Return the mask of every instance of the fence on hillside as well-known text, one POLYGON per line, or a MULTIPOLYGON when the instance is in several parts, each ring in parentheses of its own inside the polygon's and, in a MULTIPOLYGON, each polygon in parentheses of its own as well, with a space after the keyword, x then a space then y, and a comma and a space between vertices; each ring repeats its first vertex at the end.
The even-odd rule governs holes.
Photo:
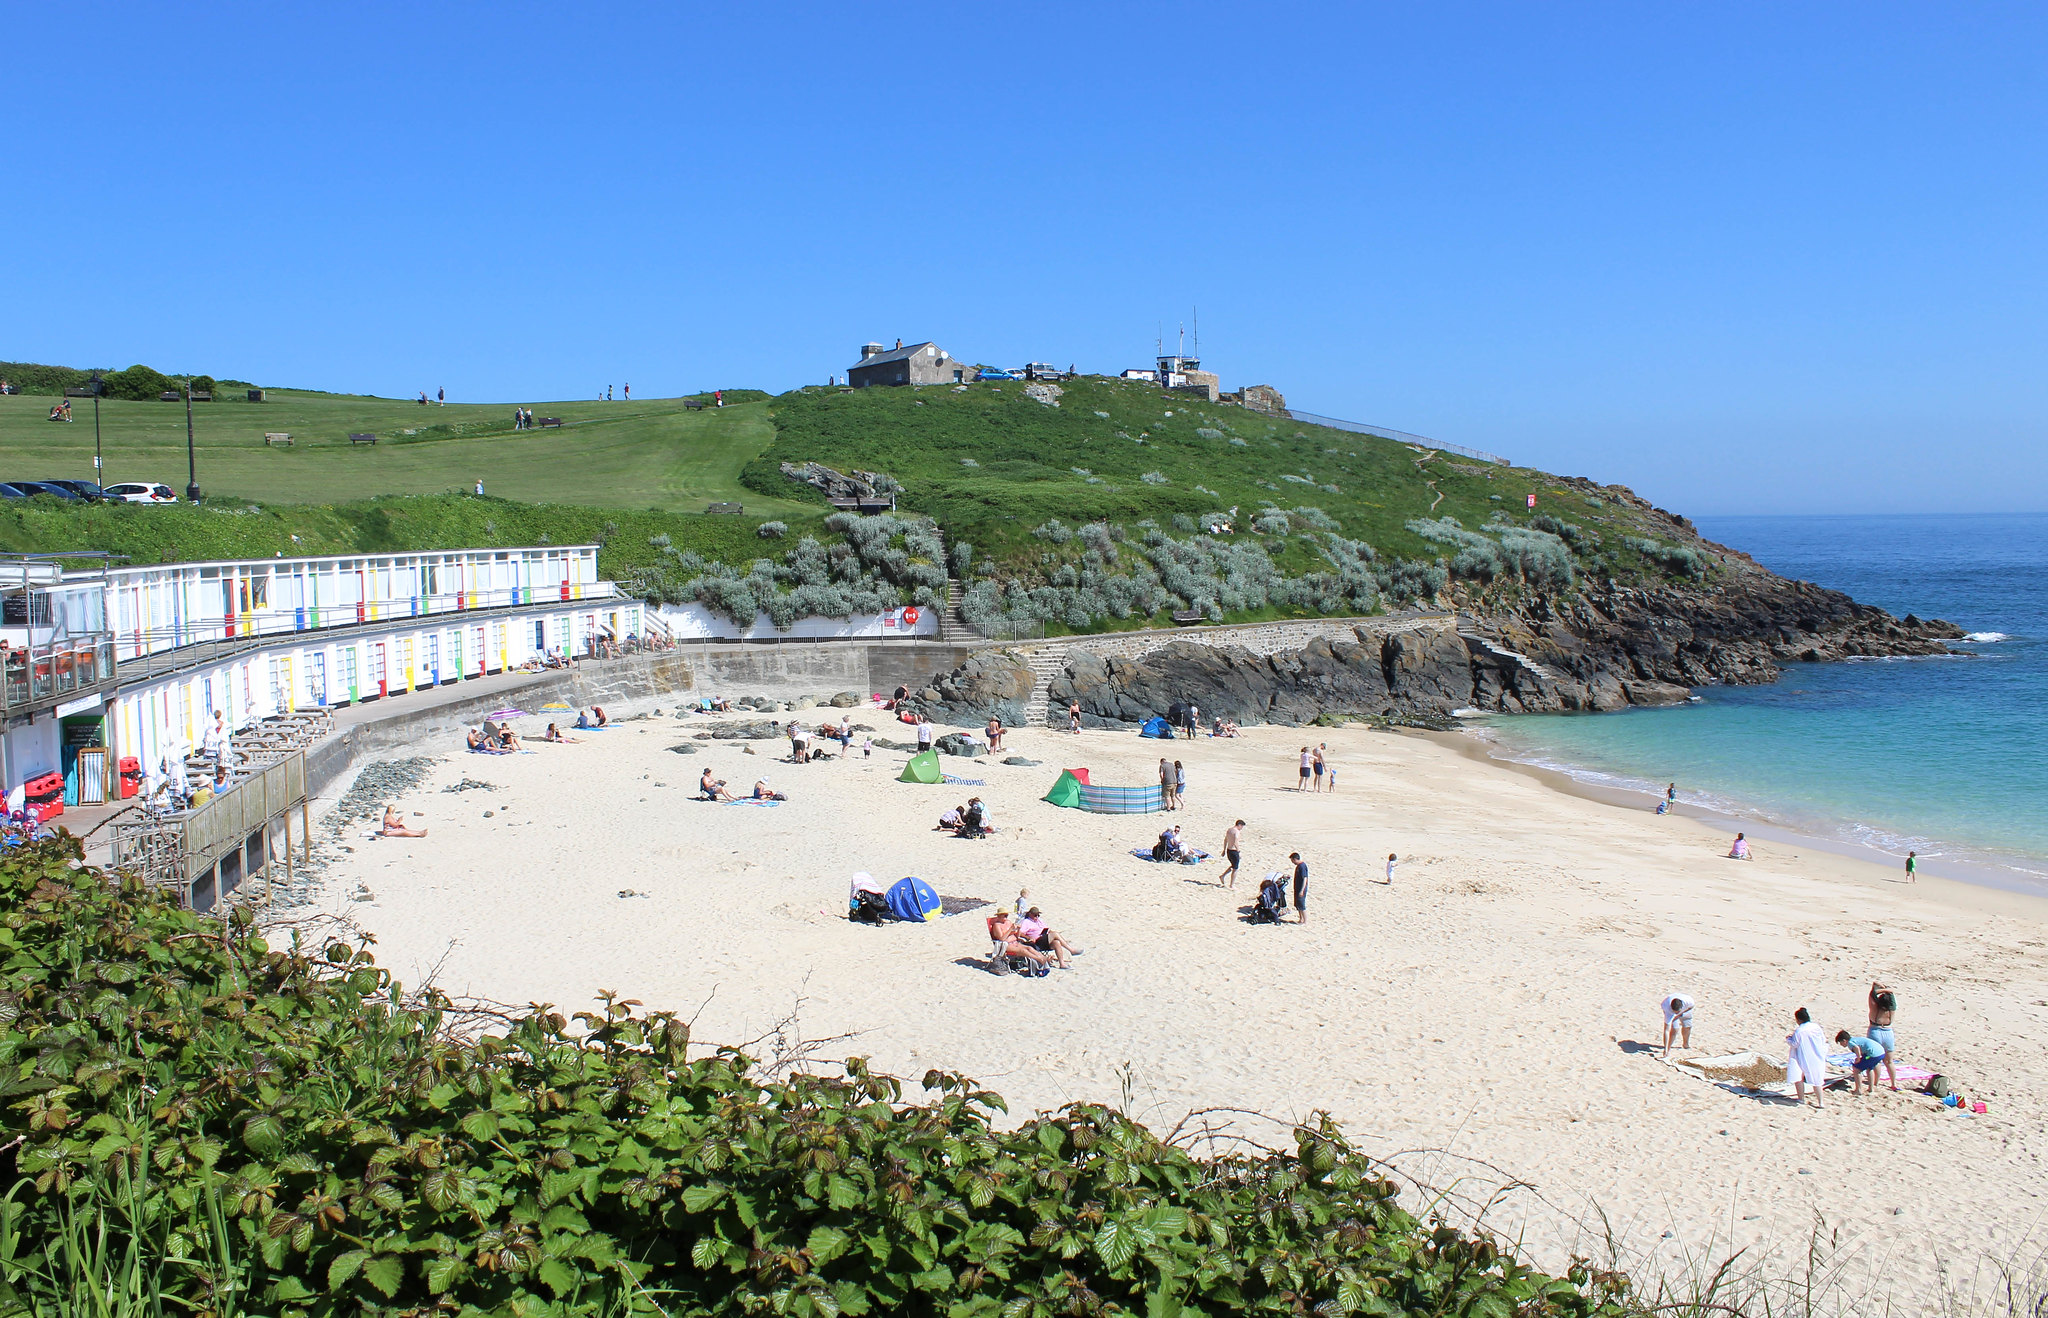
POLYGON ((1366 434, 1408 444, 1422 446, 1505 466, 1513 465, 1507 458, 1481 450, 1436 440, 1399 430, 1343 420, 1290 409, 1286 413, 1290 419, 1314 425, 1356 433, 1366 434))

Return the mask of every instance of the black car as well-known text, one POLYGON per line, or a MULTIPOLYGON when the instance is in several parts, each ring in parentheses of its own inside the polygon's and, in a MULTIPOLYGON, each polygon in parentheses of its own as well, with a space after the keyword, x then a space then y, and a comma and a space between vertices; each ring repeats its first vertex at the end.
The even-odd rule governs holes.
POLYGON ((80 496, 71 490, 49 482, 15 480, 6 482, 30 497, 47 494, 68 501, 81 501, 80 496))
POLYGON ((56 486, 69 490, 77 497, 90 502, 107 501, 108 497, 99 485, 91 481, 74 479, 55 479, 39 482, 44 485, 56 486))

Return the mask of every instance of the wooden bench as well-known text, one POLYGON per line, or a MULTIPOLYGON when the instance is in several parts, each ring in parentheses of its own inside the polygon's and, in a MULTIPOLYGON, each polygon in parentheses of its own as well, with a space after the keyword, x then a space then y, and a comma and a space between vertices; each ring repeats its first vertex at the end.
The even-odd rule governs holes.
POLYGON ((266 446, 277 447, 292 447, 294 442, 291 434, 286 432, 265 432, 264 439, 266 446))
POLYGON ((183 397, 182 393, 175 391, 162 391, 159 396, 159 401, 174 402, 182 401, 183 397))
POLYGON ((213 399, 213 394, 209 391, 194 391, 191 395, 192 402, 199 402, 210 403, 213 399))
POLYGON ((704 401, 696 399, 686 399, 684 405, 686 410, 703 410, 707 405, 704 401))
POLYGON ((561 428, 564 424, 562 418, 550 417, 543 417, 538 419, 537 428, 561 428))
POLYGON ((1196 610, 1177 611, 1171 614, 1173 623, 1177 626, 1202 624, 1206 619, 1206 615, 1202 611, 1196 610))
POLYGON ((724 514, 739 515, 744 513, 743 504, 734 502, 715 502, 707 505, 706 514, 724 514))
POLYGON ((369 444, 374 446, 378 441, 378 437, 372 433, 349 433, 349 439, 352 445, 369 444))

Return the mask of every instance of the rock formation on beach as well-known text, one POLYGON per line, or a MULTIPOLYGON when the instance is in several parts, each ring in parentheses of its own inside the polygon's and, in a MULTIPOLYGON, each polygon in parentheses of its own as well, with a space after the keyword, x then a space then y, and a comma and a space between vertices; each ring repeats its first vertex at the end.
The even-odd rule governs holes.
MULTIPOLYGON (((1568 597, 1530 596, 1509 613, 1372 618, 1278 653, 1263 653, 1191 632, 1131 657, 1102 653, 1113 638, 1071 640, 1045 691, 1056 722, 1070 704, 1079 704, 1085 727, 1132 726, 1154 716, 1175 716, 1191 701, 1207 719, 1300 726, 1328 715, 1430 720, 1468 709, 1507 713, 1598 712, 1683 702, 1693 686, 1774 682, 1785 663, 1876 657, 1931 657, 1951 654, 1942 642, 1963 636, 1954 624, 1895 616, 1822 587, 1777 577, 1744 556, 1716 547, 1732 570, 1708 584, 1586 587, 1568 597)), ((1009 725, 1023 721, 1036 673, 1023 654, 991 649, 914 695, 918 708, 940 722, 973 725, 994 714, 1009 725)))

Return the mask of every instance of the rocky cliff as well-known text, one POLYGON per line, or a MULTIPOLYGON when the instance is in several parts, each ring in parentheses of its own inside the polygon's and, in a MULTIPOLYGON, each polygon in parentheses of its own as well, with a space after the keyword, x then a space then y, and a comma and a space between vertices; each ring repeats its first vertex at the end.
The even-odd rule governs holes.
MULTIPOLYGON (((1594 712, 1683 701, 1695 685, 1770 683, 1787 663, 1874 657, 1945 655, 1962 632, 1952 624, 1892 615, 1821 587, 1777 577, 1745 557, 1716 547, 1725 568, 1710 584, 1584 587, 1568 596, 1525 598, 1510 611, 1430 619, 1373 621, 1285 653, 1264 655, 1239 647, 1162 637, 1160 646, 1135 658, 1098 655, 1085 637, 1073 639, 1046 690, 1056 723, 1076 704, 1087 726, 1128 726, 1196 703, 1205 717, 1299 726, 1322 716, 1440 717, 1465 708, 1510 713, 1594 712)), ((918 694, 921 708, 941 722, 977 723, 994 714, 1012 723, 1031 693, 1033 671, 1022 654, 990 651, 918 694)))

